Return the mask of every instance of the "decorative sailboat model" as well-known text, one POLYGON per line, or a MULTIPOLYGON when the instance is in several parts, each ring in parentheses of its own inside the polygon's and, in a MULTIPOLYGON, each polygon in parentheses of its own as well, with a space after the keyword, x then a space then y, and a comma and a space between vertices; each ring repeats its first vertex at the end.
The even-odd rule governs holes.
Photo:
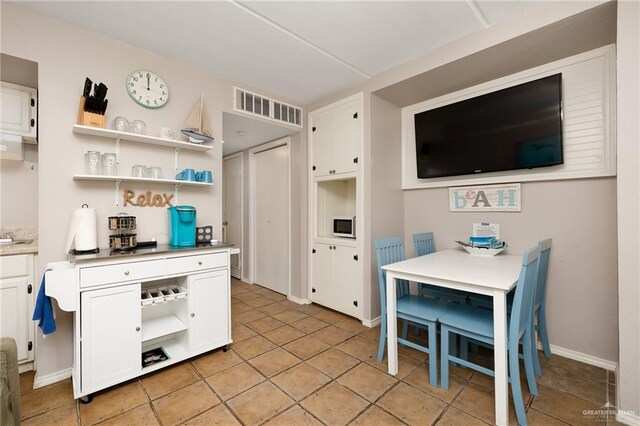
POLYGON ((185 135, 188 136, 191 143, 201 143, 213 140, 212 133, 210 129, 210 125, 203 99, 203 95, 201 95, 198 101, 194 106, 190 114, 184 124, 184 128, 180 131, 185 135))

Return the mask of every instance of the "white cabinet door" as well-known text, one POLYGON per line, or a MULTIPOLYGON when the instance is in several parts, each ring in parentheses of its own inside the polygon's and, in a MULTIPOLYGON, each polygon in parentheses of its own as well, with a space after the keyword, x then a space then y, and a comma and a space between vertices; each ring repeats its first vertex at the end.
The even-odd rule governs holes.
POLYGON ((83 394, 110 386, 136 376, 141 372, 141 304, 141 284, 132 284, 100 290, 86 291, 81 294, 81 387, 83 394))
POLYGON ((35 139, 36 135, 36 89, 26 87, 4 82, 0 82, 0 109, 2 113, 0 124, 0 131, 6 133, 13 134, 35 139))
POLYGON ((315 253, 313 253, 313 278, 311 300, 316 303, 331 307, 334 303, 333 299, 335 298, 334 291, 332 287, 333 277, 333 256, 332 245, 320 243, 316 243, 314 246, 315 253))
POLYGON ((29 317, 30 311, 28 304, 29 295, 27 289, 30 279, 26 277, 21 277, 2 279, 0 281, 0 336, 5 337, 11 337, 16 340, 18 352, 18 362, 28 361, 34 358, 30 355, 34 352, 29 350, 29 341, 30 337, 29 328, 32 324, 29 317))
POLYGON ((358 283, 357 270, 357 262, 354 258, 357 252, 357 248, 321 243, 315 243, 314 247, 316 251, 313 255, 313 278, 311 298, 313 302, 320 304, 350 315, 358 316, 358 307, 353 304, 357 300, 357 287, 358 283))
POLYGON ((229 286, 228 269, 221 271, 191 275, 188 278, 189 318, 189 344, 191 356, 228 344, 230 339, 229 323, 230 319, 229 314, 229 286))
POLYGON ((357 164, 353 160, 358 157, 358 150, 360 143, 360 124, 362 120, 361 115, 358 110, 358 101, 353 101, 338 107, 333 112, 333 150, 332 169, 335 170, 334 174, 348 173, 357 171, 357 164))
POLYGON ((334 136, 333 111, 328 111, 312 117, 312 143, 313 155, 314 177, 327 176, 331 175, 332 166, 333 140, 334 136))
POLYGON ((353 247, 341 246, 337 245, 333 251, 333 259, 334 291, 340 297, 336 301, 337 305, 336 309, 347 314, 354 316, 358 316, 359 308, 355 305, 360 303, 357 299, 357 286, 359 282, 357 274, 357 261, 354 259, 357 253, 357 249, 353 247))

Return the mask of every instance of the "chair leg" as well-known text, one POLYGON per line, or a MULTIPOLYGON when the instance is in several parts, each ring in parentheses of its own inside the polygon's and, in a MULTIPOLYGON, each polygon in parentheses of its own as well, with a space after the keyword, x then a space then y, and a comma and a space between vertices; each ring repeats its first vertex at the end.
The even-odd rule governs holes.
POLYGON ((407 320, 403 320, 402 334, 402 338, 406 340, 407 338, 409 321, 407 320))
POLYGON ((433 323, 428 326, 429 366, 429 370, 430 384, 435 387, 437 387, 438 383, 437 373, 438 369, 437 358, 438 360, 437 341, 437 336, 436 325, 437 324, 433 323))
POLYGON ((510 341, 508 350, 509 368, 509 374, 514 402, 518 423, 524 426, 528 426, 522 393, 519 370, 519 365, 518 342, 512 343, 510 341))
POLYGON ((546 309, 544 303, 539 309, 537 314, 538 320, 538 324, 540 337, 546 358, 551 358, 552 356, 547 330, 546 321, 546 309))
MULTIPOLYGON (((465 359, 463 360, 468 360, 468 351, 469 343, 467 338, 461 335, 460 340, 460 358, 465 359)), ((463 365, 462 368, 466 368, 463 365)))
MULTIPOLYGON (((449 329, 445 326, 441 326, 440 335, 441 333, 441 387, 445 390, 447 390, 449 385, 449 346, 450 336, 449 329)), ((452 332, 451 335, 455 336, 452 332)))
POLYGON ((386 340, 387 326, 386 313, 383 312, 381 316, 381 323, 379 343, 377 358, 378 362, 382 362, 384 355, 386 340))
POLYGON ((533 326, 531 326, 530 330, 526 331, 523 337, 523 353, 525 369, 528 385, 530 393, 536 396, 538 395, 538 391, 536 381, 536 377, 534 371, 534 363, 533 358, 537 357, 537 353, 534 353, 534 349, 532 344, 533 340, 532 335, 534 335, 533 330, 533 326))
POLYGON ((536 334, 537 327, 535 323, 535 313, 532 318, 531 333, 531 345, 532 349, 531 350, 533 361, 533 367, 535 375, 542 376, 542 372, 540 363, 539 358, 539 354, 537 348, 537 332, 536 334))
MULTIPOLYGON (((452 353, 456 356, 458 356, 457 341, 457 335, 454 333, 449 333, 449 350, 448 354, 452 353)), ((458 364, 453 361, 450 361, 450 365, 453 366, 457 366, 458 364)))

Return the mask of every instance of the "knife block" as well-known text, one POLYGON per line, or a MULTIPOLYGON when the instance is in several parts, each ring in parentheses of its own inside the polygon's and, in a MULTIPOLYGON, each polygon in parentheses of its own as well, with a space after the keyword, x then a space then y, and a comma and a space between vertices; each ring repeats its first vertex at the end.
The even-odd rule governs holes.
POLYGON ((105 117, 102 115, 88 112, 83 110, 84 108, 86 99, 83 95, 80 100, 78 112, 77 124, 82 125, 100 128, 105 128, 105 117))

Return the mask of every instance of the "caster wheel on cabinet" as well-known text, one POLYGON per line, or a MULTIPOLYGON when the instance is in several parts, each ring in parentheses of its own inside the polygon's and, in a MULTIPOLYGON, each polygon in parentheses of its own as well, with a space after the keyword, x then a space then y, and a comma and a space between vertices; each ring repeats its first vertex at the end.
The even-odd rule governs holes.
POLYGON ((79 401, 83 404, 87 404, 91 403, 93 399, 93 395, 90 394, 83 397, 79 398, 79 401))
POLYGON ((223 352, 227 352, 229 349, 229 345, 225 345, 223 348, 223 352))

